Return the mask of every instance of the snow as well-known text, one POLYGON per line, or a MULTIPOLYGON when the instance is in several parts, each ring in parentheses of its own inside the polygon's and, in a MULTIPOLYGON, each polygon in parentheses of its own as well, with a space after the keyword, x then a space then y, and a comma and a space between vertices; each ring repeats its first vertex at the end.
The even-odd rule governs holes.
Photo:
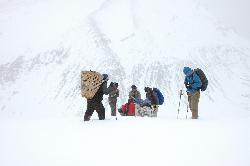
POLYGON ((250 67, 250 42, 220 21, 203 4, 210 6, 217 5, 212 2, 207 3, 197 0, 153 0, 49 0, 1 0, 0 5, 0 132, 0 166, 12 166, 16 165, 25 166, 44 165, 48 166, 79 165, 149 165, 194 166, 198 165, 229 166, 250 166, 250 135, 248 131, 250 123, 250 67), (95 112, 90 122, 83 122, 83 115, 86 108, 86 100, 80 96, 80 70, 91 70, 109 74, 110 81, 119 82, 120 96, 117 106, 126 103, 131 84, 136 84, 144 97, 143 88, 147 86, 158 87, 164 95, 166 101, 159 109, 158 118, 140 117, 122 117, 118 115, 116 120, 111 117, 106 95, 103 102, 106 109, 106 120, 100 122, 95 112), (179 115, 177 113, 179 98, 179 90, 184 89, 182 68, 187 65, 194 68, 199 66, 206 74, 209 81, 208 89, 201 93, 199 108, 199 120, 190 120, 191 114, 186 111, 187 95, 182 96, 179 115))
POLYGON ((110 119, 104 121, 94 120, 87 122, 83 122, 80 118, 76 118, 40 120, 16 120, 0 121, 1 136, 0 163, 5 166, 14 165, 23 165, 27 166, 38 165, 58 165, 62 166, 71 165, 139 165, 171 165, 176 166, 187 165, 194 166, 203 165, 207 166, 212 165, 226 165, 231 166, 240 165, 245 166, 249 165, 249 154, 250 150, 249 145, 250 136, 248 130, 249 119, 238 120, 222 121, 203 119, 195 121, 188 119, 177 119, 171 116, 164 118, 118 117, 118 120, 110 119))

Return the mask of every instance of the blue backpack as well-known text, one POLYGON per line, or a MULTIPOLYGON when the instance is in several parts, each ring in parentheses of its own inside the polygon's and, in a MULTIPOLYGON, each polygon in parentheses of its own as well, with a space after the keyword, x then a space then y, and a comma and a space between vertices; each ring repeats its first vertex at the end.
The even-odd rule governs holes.
POLYGON ((159 105, 162 105, 164 102, 164 97, 162 93, 161 93, 159 89, 155 88, 154 87, 154 91, 157 95, 159 101, 159 105))

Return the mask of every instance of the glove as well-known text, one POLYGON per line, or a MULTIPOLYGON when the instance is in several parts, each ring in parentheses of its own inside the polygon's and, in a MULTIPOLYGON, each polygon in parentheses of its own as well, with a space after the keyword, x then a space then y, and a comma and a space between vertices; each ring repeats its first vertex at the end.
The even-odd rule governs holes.
POLYGON ((187 89, 191 89, 192 87, 192 85, 190 84, 185 84, 185 85, 187 89))

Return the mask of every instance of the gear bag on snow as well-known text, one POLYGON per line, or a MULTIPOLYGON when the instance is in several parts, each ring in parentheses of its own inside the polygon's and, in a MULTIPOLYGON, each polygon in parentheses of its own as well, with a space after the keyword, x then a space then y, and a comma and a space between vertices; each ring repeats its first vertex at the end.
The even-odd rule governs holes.
POLYGON ((162 105, 164 102, 164 97, 162 93, 161 93, 159 89, 155 88, 154 87, 154 91, 157 95, 159 101, 159 105, 162 105))
POLYGON ((198 68, 193 71, 199 76, 199 77, 202 83, 202 85, 200 89, 202 90, 200 91, 205 91, 206 90, 208 85, 208 81, 205 74, 201 69, 198 68))
POLYGON ((92 99, 100 87, 103 82, 103 78, 102 74, 99 73, 95 71, 81 71, 81 93, 82 97, 84 97, 88 99, 92 99))

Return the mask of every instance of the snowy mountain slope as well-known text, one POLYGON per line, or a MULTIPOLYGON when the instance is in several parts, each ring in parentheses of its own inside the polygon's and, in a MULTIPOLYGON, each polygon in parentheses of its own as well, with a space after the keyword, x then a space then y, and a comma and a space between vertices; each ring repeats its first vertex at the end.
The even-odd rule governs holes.
POLYGON ((231 29, 232 29, 238 34, 245 38, 246 38, 250 39, 250 33, 249 28, 250 30, 250 25, 248 22, 249 12, 248 7, 250 4, 250 2, 246 0, 218 0, 220 1, 214 0, 207 0, 203 1, 199 1, 207 10, 211 11, 211 14, 215 15, 221 23, 222 22, 227 26, 231 29))
POLYGON ((200 5, 199 1, 161 0, 53 0, 1 0, 0 5, 0 132, 0 166, 22 165, 27 166, 41 165, 54 166, 84 165, 91 166, 107 165, 111 166, 118 165, 197 166, 249 166, 250 140, 249 128, 250 108, 249 101, 250 97, 249 56, 250 50, 249 42, 240 37, 230 29, 220 24, 200 5), (119 82, 121 95, 118 105, 126 101, 131 84, 136 84, 143 93, 144 86, 155 86, 161 89, 167 101, 160 108, 157 118, 125 117, 118 116, 118 121, 110 117, 109 107, 105 98, 104 102, 106 107, 106 120, 99 121, 95 112, 90 122, 83 122, 82 114, 86 108, 86 100, 80 96, 80 70, 91 70, 109 74, 110 80, 119 82), (209 80, 209 86, 207 91, 201 94, 201 99, 199 105, 200 120, 187 119, 191 113, 186 111, 186 94, 182 97, 179 115, 177 120, 178 90, 184 89, 182 68, 186 65, 193 67, 201 67, 205 72, 209 80))
POLYGON ((207 75, 209 82, 208 90, 202 94, 201 108, 207 108, 207 104, 211 106, 221 105, 225 110, 231 106, 241 109, 249 110, 249 46, 249 42, 242 39, 229 29, 224 28, 199 5, 194 1, 142 1, 138 0, 134 1, 124 0, 114 1, 110 0, 89 2, 79 1, 61 3, 55 0, 50 2, 44 1, 26 1, 16 6, 11 3, 6 2, 2 8, 2 18, 7 20, 8 16, 14 16, 8 21, 2 21, 1 33, 7 35, 1 39, 1 50, 5 53, 1 60, 0 72, 1 94, 1 114, 9 116, 15 115, 30 115, 39 116, 48 114, 59 115, 63 113, 75 114, 85 110, 84 100, 79 96, 79 74, 81 70, 96 70, 110 75, 110 80, 120 82, 121 96, 119 104, 125 102, 131 84, 136 84, 143 93, 143 86, 154 86, 160 88, 166 96, 166 104, 162 110, 175 110, 178 100, 178 91, 183 88, 183 78, 182 69, 185 65, 202 68, 207 75), (26 26, 22 23, 18 29, 26 36, 19 36, 18 41, 14 45, 18 49, 8 49, 8 43, 16 40, 9 38, 11 33, 17 34, 16 28, 8 29, 11 25, 17 25, 22 19, 26 26), (31 25, 32 29, 27 29, 27 25, 31 25), (15 17, 18 13, 19 17, 15 17))
MULTIPOLYGON (((190 65, 194 67, 198 66, 204 69, 208 76, 211 83, 211 89, 216 89, 216 95, 212 94, 208 90, 208 98, 216 100, 214 96, 227 96, 232 100, 235 96, 235 92, 233 95, 229 94, 225 94, 224 89, 231 86, 232 79, 227 87, 221 84, 228 78, 223 78, 224 73, 230 73, 231 76, 236 77, 236 81, 233 85, 238 81, 238 77, 242 71, 238 70, 238 64, 243 64, 243 77, 247 77, 249 60, 248 56, 249 52, 249 43, 236 35, 232 31, 228 31, 218 24, 214 18, 210 17, 208 13, 191 1, 184 2, 178 1, 120 1, 123 3, 112 3, 112 1, 106 1, 105 8, 101 8, 96 11, 96 18, 102 30, 111 40, 112 47, 119 57, 124 66, 131 64, 137 64, 126 71, 131 74, 130 78, 135 78, 130 84, 139 82, 140 90, 145 86, 156 86, 162 88, 168 99, 175 95, 182 85, 176 85, 176 82, 182 82, 183 76, 181 70, 184 65, 190 65), (122 12, 125 18, 131 18, 130 21, 117 18, 116 11, 124 11, 124 9, 131 9, 126 12, 122 12), (213 57, 220 58, 217 65, 213 57), (159 81, 149 78, 164 78, 159 81), (235 75, 232 75, 231 72, 235 71, 235 75), (122 24, 124 28, 119 28, 122 24), (228 67, 233 71, 228 71, 228 67), (127 34, 120 37, 118 31, 120 35, 127 34), (168 79, 170 83, 166 83, 168 79), (117 24, 113 25, 114 21, 117 24), (179 4, 183 6, 180 8, 179 4)), ((244 90, 244 93, 249 93, 248 87, 244 85, 238 88, 244 90)), ((249 98, 245 97, 244 106, 248 103, 249 98)), ((169 102, 177 103, 175 100, 169 102)), ((241 94, 236 95, 241 97, 241 94)), ((227 92, 232 91, 228 89, 227 92)))

